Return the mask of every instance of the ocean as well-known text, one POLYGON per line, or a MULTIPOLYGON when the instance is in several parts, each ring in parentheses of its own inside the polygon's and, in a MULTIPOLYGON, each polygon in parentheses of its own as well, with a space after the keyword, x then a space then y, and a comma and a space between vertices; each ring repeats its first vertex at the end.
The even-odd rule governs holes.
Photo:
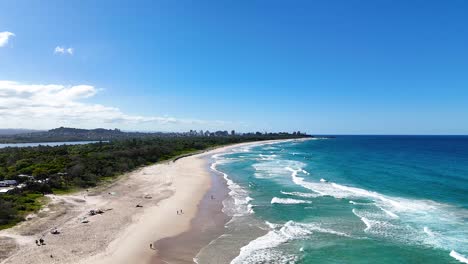
POLYGON ((468 136, 338 136, 334 138, 328 138, 257 145, 238 148, 229 153, 214 156, 211 169, 226 179, 230 191, 229 196, 223 203, 223 211, 233 218, 225 225, 225 233, 201 250, 195 259, 199 263, 420 263, 468 263, 468 136))

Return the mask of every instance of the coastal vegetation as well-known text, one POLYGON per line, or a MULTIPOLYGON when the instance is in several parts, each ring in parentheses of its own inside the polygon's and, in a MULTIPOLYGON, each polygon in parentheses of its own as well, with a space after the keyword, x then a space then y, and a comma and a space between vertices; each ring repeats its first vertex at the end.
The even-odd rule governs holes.
POLYGON ((282 139, 306 137, 302 134, 269 134, 253 133, 242 135, 233 134, 218 136, 191 136, 165 137, 151 136, 117 140, 80 145, 44 146, 19 148, 11 147, 0 149, 0 180, 11 180, 16 181, 18 185, 4 193, 0 193, 0 229, 9 227, 23 220, 28 213, 38 210, 41 205, 41 198, 46 194, 54 193, 59 194, 82 188, 94 187, 103 181, 112 179, 121 174, 135 169, 140 166, 148 165, 185 155, 217 146, 245 142, 276 139, 282 139))
MULTIPOLYGON (((84 129, 76 128, 61 127, 45 131, 24 130, 12 129, 0 131, 0 144, 4 143, 8 144, 15 143, 45 142, 82 141, 103 141, 120 140, 140 138, 157 137, 161 138, 188 137, 208 137, 231 136, 265 136, 265 133, 258 132, 244 133, 239 134, 234 131, 217 131, 199 130, 201 131, 192 130, 185 132, 137 132, 123 131, 119 129, 105 129, 101 128, 93 129, 84 129)), ((267 136, 300 136, 301 132, 295 132, 291 134, 286 132, 282 132, 278 133, 268 133, 267 136)))

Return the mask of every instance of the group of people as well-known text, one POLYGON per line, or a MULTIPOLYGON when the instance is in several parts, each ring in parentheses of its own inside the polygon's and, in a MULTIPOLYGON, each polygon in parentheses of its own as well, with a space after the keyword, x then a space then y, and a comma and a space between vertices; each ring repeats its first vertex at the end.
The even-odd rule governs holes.
POLYGON ((35 240, 36 245, 38 246, 45 245, 45 242, 43 238, 38 239, 40 240, 35 240))
POLYGON ((182 208, 179 212, 179 210, 177 210, 177 215, 182 214, 183 214, 182 208))

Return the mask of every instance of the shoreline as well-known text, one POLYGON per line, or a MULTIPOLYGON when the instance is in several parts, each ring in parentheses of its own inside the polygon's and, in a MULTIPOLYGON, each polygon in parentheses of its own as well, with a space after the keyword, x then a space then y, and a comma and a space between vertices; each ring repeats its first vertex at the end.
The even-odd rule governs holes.
POLYGON ((111 263, 154 263, 158 255, 166 256, 167 251, 150 249, 150 245, 162 239, 178 236, 192 229, 192 221, 198 214, 203 198, 207 196, 212 184, 211 172, 207 165, 208 157, 229 151, 234 148, 250 145, 267 144, 286 140, 273 140, 271 141, 257 141, 224 146, 180 158, 174 161, 169 161, 141 168, 127 174, 109 186, 62 196, 49 195, 51 202, 28 220, 12 228, 0 231, 0 243, 3 248, 6 244, 13 252, 0 263, 96 263, 100 264, 111 263), (88 214, 91 209, 102 209, 104 213, 92 217, 88 214), (46 246, 36 246, 34 240, 43 237, 46 242, 46 246), (56 228, 61 232, 57 235, 52 235, 49 231, 56 228), (175 214, 178 209, 184 210, 182 215, 175 214))
MULTIPOLYGON (((210 172, 210 188, 199 203, 197 207, 197 213, 191 221, 189 229, 175 236, 161 239, 154 244, 158 252, 151 262, 152 264, 173 263, 194 263, 194 260, 199 251, 219 236, 223 234, 224 230, 224 226, 231 218, 222 212, 223 202, 229 195, 229 189, 224 179, 213 172, 210 172)), ((205 156, 205 162, 208 162, 211 158, 205 156)), ((205 166, 207 170, 210 170, 209 166, 205 166)))
MULTIPOLYGON (((224 206, 223 202, 230 197, 230 190, 226 180, 223 176, 221 172, 213 170, 211 166, 214 161, 212 155, 229 153, 234 149, 247 146, 254 146, 266 144, 271 144, 299 140, 309 140, 307 139, 288 139, 286 140, 274 140, 250 142, 231 145, 215 149, 215 151, 210 151, 203 157, 205 164, 206 170, 208 170, 211 176, 211 185, 203 198, 198 205, 198 209, 195 217, 191 220, 191 224, 189 229, 175 236, 164 238, 156 242, 156 246, 160 253, 153 258, 152 264, 176 263, 175 264, 195 263, 196 258, 201 250, 222 236, 227 231, 225 226, 233 217, 226 215, 223 211, 224 206), (214 194, 214 200, 210 198, 214 194)), ((215 263, 229 263, 240 251, 231 255, 220 256, 215 263)))

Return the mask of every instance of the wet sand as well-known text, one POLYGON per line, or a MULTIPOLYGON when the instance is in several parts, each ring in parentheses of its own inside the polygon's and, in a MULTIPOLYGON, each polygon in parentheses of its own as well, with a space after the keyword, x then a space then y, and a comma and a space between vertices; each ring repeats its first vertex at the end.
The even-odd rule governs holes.
MULTIPOLYGON (((174 237, 166 238, 157 241, 155 245, 159 253, 152 261, 153 264, 172 263, 176 264, 189 263, 193 263, 196 255, 203 247, 224 233, 224 226, 230 218, 222 212, 223 205, 222 203, 228 196, 228 189, 225 180, 219 175, 212 171, 211 174, 211 185, 209 191, 207 192, 198 206, 197 214, 191 222, 191 227, 188 231, 174 237)), ((207 165, 207 171, 211 169, 207 165)))

